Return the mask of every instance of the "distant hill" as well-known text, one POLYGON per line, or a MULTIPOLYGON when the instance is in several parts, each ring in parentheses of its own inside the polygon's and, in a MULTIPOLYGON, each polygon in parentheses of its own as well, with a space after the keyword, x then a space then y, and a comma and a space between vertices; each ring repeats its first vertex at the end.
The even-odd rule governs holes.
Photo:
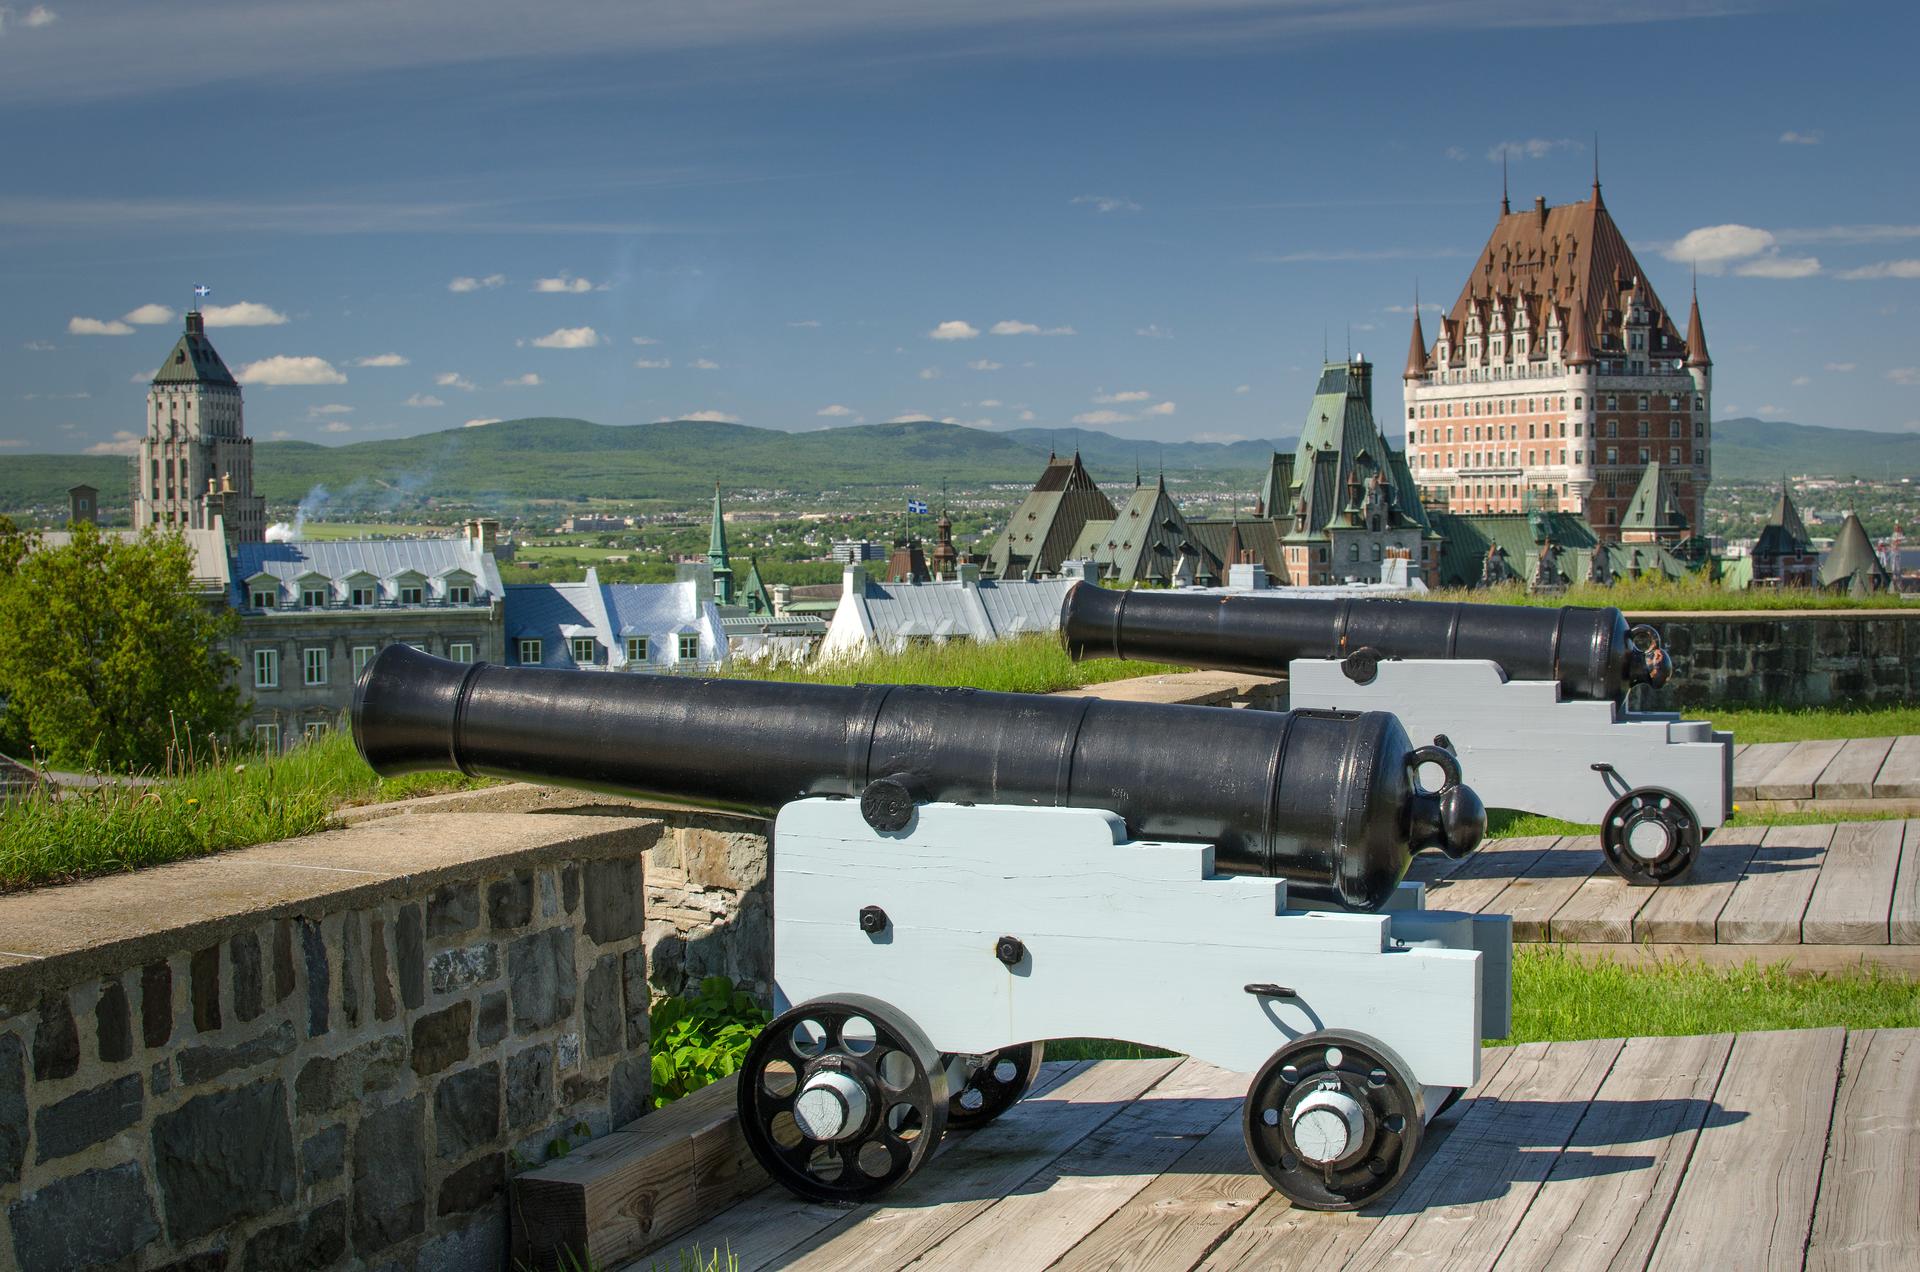
MULTIPOLYGON (((1096 478, 1109 484, 1129 480, 1135 468, 1223 479, 1254 490, 1273 450, 1291 451, 1292 438, 1223 443, 1142 443, 1087 429, 986 431, 929 421, 854 426, 797 433, 733 424, 681 421, 615 427, 566 418, 528 418, 478 427, 330 447, 304 442, 258 442, 255 447, 255 484, 277 510, 289 507, 323 484, 331 495, 331 515, 415 508, 430 499, 508 508, 536 501, 659 500, 681 505, 699 500, 717 481, 728 488, 867 494, 918 484, 924 492, 945 480, 962 487, 1033 481, 1049 448, 1079 452, 1096 478)), ((1920 437, 1738 418, 1716 422, 1715 475, 1730 480, 1769 480, 1782 473, 1872 477, 1920 475, 1920 437)), ((83 481, 98 488, 109 514, 127 508, 131 461, 115 456, 23 455, 0 462, 0 511, 56 513, 65 508, 67 487, 83 481)))
POLYGON ((1765 421, 1747 416, 1714 421, 1713 475, 1730 480, 1776 480, 1783 474, 1875 478, 1920 477, 1920 434, 1815 427, 1780 421, 1765 421))

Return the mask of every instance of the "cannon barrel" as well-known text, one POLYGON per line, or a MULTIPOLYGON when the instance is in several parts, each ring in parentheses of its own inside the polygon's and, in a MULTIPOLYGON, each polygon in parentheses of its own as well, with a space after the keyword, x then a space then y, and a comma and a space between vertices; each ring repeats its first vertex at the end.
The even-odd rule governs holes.
POLYGON ((1072 588, 1062 602, 1061 636, 1072 658, 1115 657, 1259 674, 1282 674, 1294 658, 1344 658, 1367 648, 1386 658, 1487 659, 1501 666, 1509 679, 1558 681, 1569 698, 1617 701, 1633 684, 1663 685, 1673 669, 1654 628, 1628 625, 1618 608, 1544 608, 1369 598, 1275 597, 1249 593, 1120 591, 1082 583, 1072 588))
POLYGON ((1415 749, 1390 713, 1244 711, 912 686, 842 686, 519 668, 449 662, 396 643, 370 663, 355 687, 351 726, 359 752, 381 775, 436 769, 539 781, 759 812, 811 796, 862 797, 877 783, 916 800, 1098 808, 1120 815, 1132 837, 1213 843, 1217 871, 1287 878, 1291 891, 1370 911, 1384 904, 1406 871, 1411 852, 1430 847, 1464 856, 1484 834, 1485 812, 1449 754, 1433 747, 1415 749), (1438 793, 1421 790, 1416 773, 1437 764, 1449 779, 1438 793))

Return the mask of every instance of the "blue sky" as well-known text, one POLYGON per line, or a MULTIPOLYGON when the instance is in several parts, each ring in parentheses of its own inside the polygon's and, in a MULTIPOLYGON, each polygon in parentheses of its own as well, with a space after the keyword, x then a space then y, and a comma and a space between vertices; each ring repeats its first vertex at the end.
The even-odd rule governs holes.
POLYGON ((0 172, 0 449, 123 450, 139 425, 144 381, 168 350, 194 283, 209 284, 214 342, 246 382, 250 433, 339 444, 540 413, 623 423, 699 415, 791 430, 921 415, 996 428, 1085 424, 1132 437, 1183 440, 1294 433, 1324 341, 1402 365, 1412 296, 1449 303, 1492 222, 1506 147, 1515 202, 1585 198, 1598 130, 1606 200, 1665 300, 1681 308, 1694 259, 1717 375, 1716 413, 1905 432, 1920 425, 1920 97, 1910 69, 1920 23, 1911 4, 1250 0, 976 0, 957 9, 884 0, 629 2, 113 0, 0 4, 0 108, 9 142, 0 172))

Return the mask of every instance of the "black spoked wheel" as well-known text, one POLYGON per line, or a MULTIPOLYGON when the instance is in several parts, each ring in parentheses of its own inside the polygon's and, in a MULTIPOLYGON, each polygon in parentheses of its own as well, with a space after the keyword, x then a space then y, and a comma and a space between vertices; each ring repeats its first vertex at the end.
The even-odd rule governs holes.
POLYGON ((949 1083, 953 1093, 948 1106, 947 1123, 948 1129, 971 1129, 987 1124, 1003 1113, 1025 1095, 1044 1060, 1044 1042, 1033 1042, 999 1050, 979 1059, 943 1056, 948 1065, 949 1083), (955 1063, 970 1068, 963 1083, 959 1081, 955 1063))
POLYGON ((1276 1052, 1256 1075, 1244 1107, 1243 1134, 1251 1160, 1272 1185, 1298 1207, 1317 1210, 1352 1210, 1379 1198, 1398 1184, 1418 1151, 1425 1126, 1424 1096, 1405 1064, 1385 1045, 1363 1034, 1332 1029, 1308 1034, 1276 1052))
POLYGON ((749 1048, 738 1080, 737 1105, 745 1142, 771 1177, 798 1196, 813 1201, 863 1201, 878 1196, 910 1176, 928 1159, 946 1126, 950 1092, 941 1057, 914 1023, 876 999, 850 995, 801 1004, 773 1020, 749 1048))
POLYGON ((1620 796, 1608 810, 1601 827, 1602 849, 1612 869, 1634 886, 1656 886, 1683 881, 1691 872, 1699 855, 1701 839, 1700 823, 1689 806, 1677 794, 1656 788, 1635 788, 1620 796))

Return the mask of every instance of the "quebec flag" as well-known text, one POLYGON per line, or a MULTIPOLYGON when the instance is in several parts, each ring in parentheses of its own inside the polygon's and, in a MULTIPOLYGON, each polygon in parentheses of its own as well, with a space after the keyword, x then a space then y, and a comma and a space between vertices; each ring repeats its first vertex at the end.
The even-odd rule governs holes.
POLYGON ((930 510, 928 504, 922 501, 910 499, 907 504, 907 511, 911 514, 924 515, 928 514, 930 510))

